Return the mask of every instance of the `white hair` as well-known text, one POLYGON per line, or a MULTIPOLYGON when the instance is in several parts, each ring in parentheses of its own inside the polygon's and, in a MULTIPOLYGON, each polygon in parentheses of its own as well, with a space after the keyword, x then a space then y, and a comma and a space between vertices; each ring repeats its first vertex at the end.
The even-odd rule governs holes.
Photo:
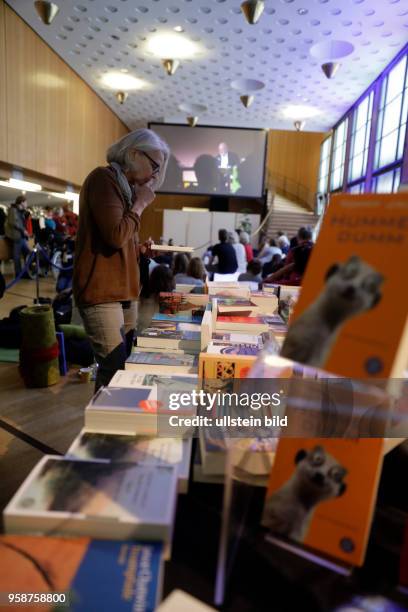
POLYGON ((155 182, 156 188, 160 186, 164 179, 170 152, 168 145, 153 131, 145 128, 141 128, 133 131, 123 137, 109 147, 106 154, 107 163, 117 162, 124 171, 133 169, 133 165, 130 159, 129 154, 131 150, 136 150, 148 152, 159 151, 163 154, 164 161, 161 165, 159 174, 155 182))
POLYGON ((239 236, 240 242, 245 245, 245 244, 249 244, 249 235, 247 232, 241 231, 240 235, 239 236))
POLYGON ((287 236, 286 235, 283 235, 279 236, 277 241, 279 246, 281 246, 285 247, 290 245, 290 242, 287 236))
POLYGON ((234 231, 229 231, 227 241, 231 244, 235 244, 239 243, 238 236, 238 234, 234 231))

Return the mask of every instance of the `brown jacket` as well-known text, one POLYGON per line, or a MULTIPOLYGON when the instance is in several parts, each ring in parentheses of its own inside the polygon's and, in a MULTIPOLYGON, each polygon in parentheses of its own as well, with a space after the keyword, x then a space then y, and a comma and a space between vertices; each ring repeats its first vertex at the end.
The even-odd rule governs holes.
POLYGON ((114 173, 109 167, 98 167, 89 174, 82 187, 80 197, 79 223, 76 241, 73 287, 74 296, 77 304, 81 306, 136 299, 139 294, 139 268, 137 257, 138 232, 140 225, 140 218, 133 210, 128 208, 114 177, 114 173))

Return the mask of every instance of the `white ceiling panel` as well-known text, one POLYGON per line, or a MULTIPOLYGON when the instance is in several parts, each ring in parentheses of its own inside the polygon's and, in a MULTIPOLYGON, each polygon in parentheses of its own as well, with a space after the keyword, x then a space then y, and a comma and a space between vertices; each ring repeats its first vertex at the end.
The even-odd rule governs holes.
POLYGON ((306 122, 306 130, 327 130, 336 122, 408 41, 408 0, 265 0, 265 11, 256 25, 248 25, 240 10, 241 0, 55 0, 61 9, 49 27, 39 21, 32 0, 8 0, 9 5, 96 91, 129 128, 135 128, 151 120, 184 121, 186 116, 177 109, 180 104, 203 104, 209 108, 199 119, 201 124, 210 124, 293 129, 293 120, 284 118, 282 114, 287 105, 299 104, 316 107, 320 113, 306 122), (177 26, 185 31, 181 34, 201 46, 203 52, 194 59, 182 60, 174 76, 166 76, 160 60, 150 55, 146 48, 150 37, 162 32, 173 32, 177 26), (341 61, 342 65, 333 80, 327 80, 320 67, 321 62, 310 54, 311 46, 330 40, 346 41, 354 45, 354 51, 341 61), (112 70, 123 70, 147 83, 143 90, 131 91, 124 105, 118 105, 114 92, 101 83, 103 75, 112 70), (245 78, 256 79, 265 82, 265 87, 255 94, 255 102, 245 109, 230 82, 245 78))

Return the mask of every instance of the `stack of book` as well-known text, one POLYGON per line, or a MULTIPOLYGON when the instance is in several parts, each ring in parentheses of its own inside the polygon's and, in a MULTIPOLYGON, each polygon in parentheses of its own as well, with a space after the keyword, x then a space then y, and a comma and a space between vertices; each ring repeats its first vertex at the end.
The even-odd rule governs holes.
MULTIPOLYGON (((187 493, 192 451, 192 437, 184 437, 179 427, 177 437, 159 437, 161 419, 167 420, 172 413, 168 399, 171 393, 190 392, 210 378, 220 383, 245 377, 258 355, 271 340, 276 329, 284 324, 277 318, 277 297, 271 293, 255 290, 249 283, 221 285, 208 283, 208 294, 168 293, 160 295, 159 308, 148 327, 138 335, 137 344, 125 364, 125 370, 116 373, 108 386, 99 390, 85 408, 84 426, 64 457, 45 455, 22 484, 4 511, 4 525, 7 535, 0 538, 0 544, 6 553, 2 558, 0 584, 4 591, 26 591, 29 583, 32 591, 69 591, 74 599, 73 609, 86 610, 98 606, 92 586, 97 582, 99 597, 113 609, 119 609, 118 600, 123 596, 129 604, 129 609, 154 610, 160 598, 163 558, 169 558, 178 493, 187 493), (19 567, 28 556, 47 567, 54 563, 46 588, 30 579, 22 585, 19 575, 31 570, 19 567), (7 559, 14 555, 20 556, 20 563, 11 572, 7 559), (60 558, 68 559, 72 571, 66 572, 60 558), (104 559, 103 565, 99 563, 100 554, 104 559)), ((214 438, 214 432, 201 431, 194 471, 205 482, 223 482, 228 443, 221 437, 214 438)), ((233 461, 256 480, 272 462, 275 450, 252 439, 234 450, 233 461), (246 458, 248 445, 259 447, 258 462, 252 455, 246 458)), ((196 407, 192 405, 177 410, 177 416, 196 416, 196 407)))

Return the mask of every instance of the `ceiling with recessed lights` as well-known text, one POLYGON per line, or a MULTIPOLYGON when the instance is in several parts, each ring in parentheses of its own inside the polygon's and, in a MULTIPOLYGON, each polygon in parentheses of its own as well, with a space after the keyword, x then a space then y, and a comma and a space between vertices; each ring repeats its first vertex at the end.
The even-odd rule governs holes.
POLYGON ((364 91, 408 41, 408 0, 265 0, 265 9, 257 24, 249 26, 240 10, 241 0, 54 0, 61 9, 50 26, 43 25, 31 0, 7 0, 10 6, 96 91, 129 128, 136 128, 150 120, 185 121, 186 113, 178 106, 204 105, 208 109, 199 116, 200 124, 293 129, 293 119, 303 119, 302 113, 308 113, 305 130, 328 130, 364 91), (161 46, 156 43, 159 34, 186 37, 191 48, 185 57, 179 52, 180 64, 174 75, 167 76, 160 58, 177 54, 178 44, 170 39, 161 46), (131 76, 142 82, 141 88, 129 88, 126 102, 121 106, 115 96, 117 91, 106 84, 110 72, 131 76), (351 43, 351 53, 335 60, 342 64, 332 81, 325 78, 320 64, 331 60, 330 49, 335 53, 339 43, 351 43), (235 83, 254 78, 265 86, 253 92, 255 101, 246 109, 239 96, 248 93, 234 88, 235 83), (298 118, 294 106, 300 106, 298 118))

